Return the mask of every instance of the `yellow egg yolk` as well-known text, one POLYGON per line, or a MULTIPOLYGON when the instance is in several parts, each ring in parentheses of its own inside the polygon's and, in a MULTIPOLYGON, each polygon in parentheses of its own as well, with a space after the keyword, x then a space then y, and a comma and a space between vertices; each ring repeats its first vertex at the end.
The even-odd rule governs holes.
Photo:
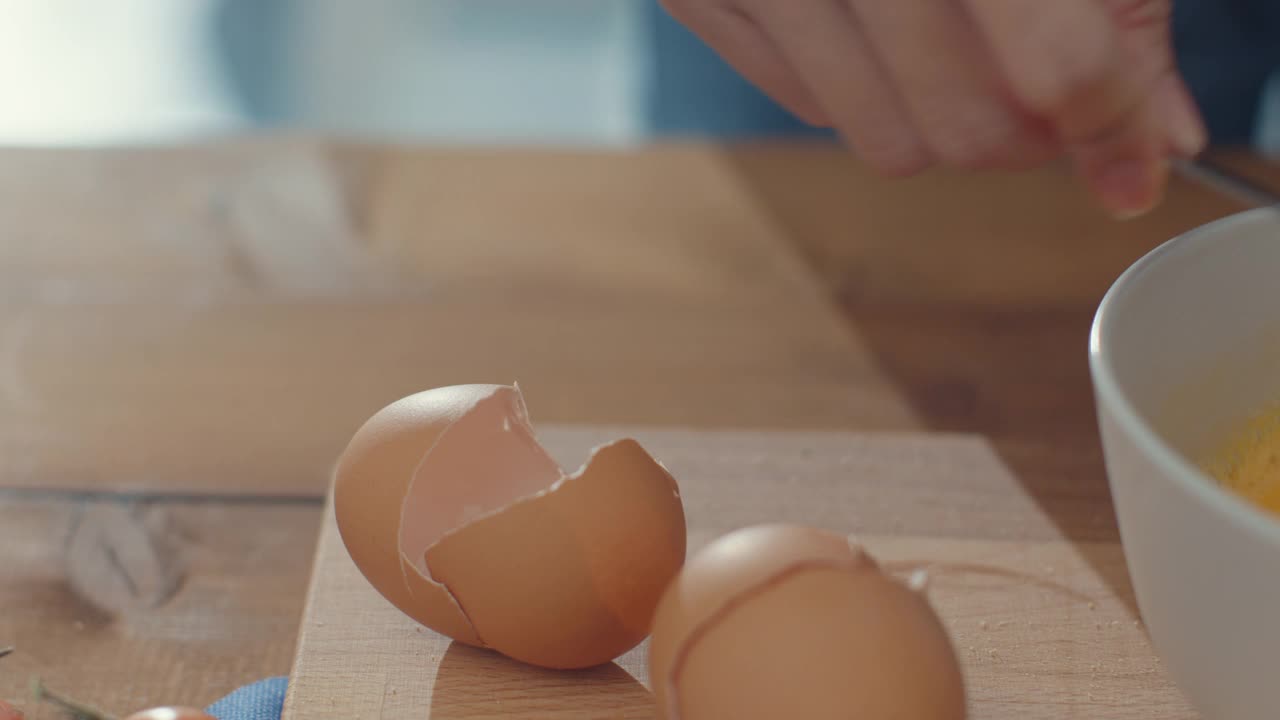
POLYGON ((1245 424, 1205 466, 1205 470, 1224 486, 1269 511, 1280 513, 1280 407, 1276 407, 1255 417, 1245 424))

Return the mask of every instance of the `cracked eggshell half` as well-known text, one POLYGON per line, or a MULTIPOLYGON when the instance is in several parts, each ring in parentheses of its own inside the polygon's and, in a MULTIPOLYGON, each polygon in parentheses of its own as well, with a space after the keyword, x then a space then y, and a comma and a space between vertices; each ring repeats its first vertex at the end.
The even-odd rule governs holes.
POLYGON ((690 559, 662 597, 654 619, 649 654, 650 676, 660 719, 693 720, 801 717, 815 720, 856 717, 913 720, 962 720, 966 715, 966 694, 960 667, 948 633, 922 593, 883 573, 874 559, 840 535, 816 529, 786 525, 762 525, 732 532, 714 541, 690 559))
POLYGON ((634 440, 622 440, 596 448, 582 469, 567 476, 535 439, 518 386, 467 385, 433 389, 399 400, 376 413, 354 434, 335 471, 334 508, 341 536, 357 568, 386 599, 416 621, 459 642, 493 649, 518 660, 548 668, 581 668, 605 663, 639 644, 648 635, 657 599, 684 563, 686 543, 685 518, 676 480, 634 440))

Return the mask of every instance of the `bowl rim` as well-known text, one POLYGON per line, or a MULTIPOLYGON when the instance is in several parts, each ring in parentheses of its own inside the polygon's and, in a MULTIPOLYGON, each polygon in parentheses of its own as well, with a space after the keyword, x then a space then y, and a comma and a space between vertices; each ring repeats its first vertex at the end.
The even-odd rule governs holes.
POLYGON ((1141 416, 1116 377, 1106 340, 1114 308, 1120 305, 1139 277, 1170 258, 1173 252, 1213 242, 1220 242, 1234 229, 1268 220, 1275 223, 1280 216, 1274 207, 1258 207, 1224 216, 1172 237, 1146 253, 1117 277, 1100 302, 1094 315, 1089 338, 1089 363, 1099 403, 1107 405, 1120 428, 1129 435, 1137 449, 1151 459, 1167 478, 1202 504, 1234 524, 1276 546, 1280 546, 1280 517, 1222 487, 1210 476, 1192 463, 1159 436, 1141 416))

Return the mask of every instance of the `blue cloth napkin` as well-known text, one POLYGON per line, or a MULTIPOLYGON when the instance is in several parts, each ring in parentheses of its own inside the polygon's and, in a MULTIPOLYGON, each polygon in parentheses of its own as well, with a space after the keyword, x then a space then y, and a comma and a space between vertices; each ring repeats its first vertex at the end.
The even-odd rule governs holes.
POLYGON ((280 720, 289 678, 282 676, 269 678, 241 687, 206 708, 206 712, 221 720, 280 720))

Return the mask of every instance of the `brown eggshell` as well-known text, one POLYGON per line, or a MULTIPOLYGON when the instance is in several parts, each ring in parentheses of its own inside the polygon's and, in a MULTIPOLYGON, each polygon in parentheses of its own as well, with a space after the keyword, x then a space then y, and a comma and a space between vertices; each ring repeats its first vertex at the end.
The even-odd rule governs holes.
POLYGON ((398 400, 378 411, 357 430, 335 468, 333 501, 338 529, 354 563, 378 592, 416 622, 462 642, 479 645, 481 641, 446 589, 403 569, 399 550, 400 518, 404 500, 419 464, 445 430, 487 398, 497 397, 510 402, 512 389, 497 385, 462 385, 429 390, 398 400))
POLYGON ((521 394, 516 386, 470 385, 429 390, 398 401, 378 412, 357 431, 336 467, 333 505, 341 536, 356 566, 383 596, 417 622, 463 643, 492 648, 517 659, 550 668, 579 668, 604 663, 643 641, 660 594, 685 561, 685 519, 675 479, 633 440, 623 440, 598 448, 581 471, 568 477, 535 439, 521 394))
POLYGON ((448 534, 426 552, 431 575, 450 588, 486 644, 515 659, 550 668, 583 668, 607 662, 640 643, 648 634, 653 613, 662 592, 684 562, 686 547, 685 519, 676 483, 666 470, 633 440, 622 440, 599 448, 580 472, 566 478, 545 493, 524 500, 448 534))
POLYGON ((872 558, 835 533, 795 526, 767 525, 740 530, 717 539, 690 560, 664 594, 655 615, 649 656, 650 674, 660 717, 669 720, 710 720, 714 718, 897 718, 901 720, 962 720, 967 712, 963 677, 948 634, 924 596, 883 573, 872 558))

